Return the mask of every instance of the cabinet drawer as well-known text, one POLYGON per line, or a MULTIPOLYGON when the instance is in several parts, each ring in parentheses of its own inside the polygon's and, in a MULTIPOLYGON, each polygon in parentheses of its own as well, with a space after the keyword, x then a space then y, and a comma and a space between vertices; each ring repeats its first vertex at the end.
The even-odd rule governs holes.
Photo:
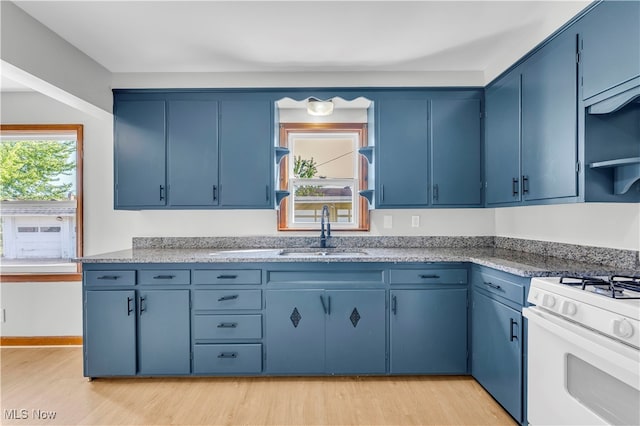
POLYGON ((85 271, 85 284, 88 285, 100 286, 105 285, 135 285, 136 281, 136 271, 128 270, 129 271, 117 270, 108 270, 104 271, 85 271))
POLYGON ((249 285, 261 283, 261 270, 195 270, 193 273, 193 280, 194 284, 242 284, 249 285))
POLYGON ((194 337, 196 340, 201 339, 258 339, 262 337, 262 315, 196 315, 194 318, 194 337))
POLYGON ((390 269, 390 284, 467 284, 467 269, 390 269))
POLYGON ((210 345, 194 345, 194 358, 193 365, 195 374, 234 373, 260 373, 262 370, 262 353, 261 344, 214 344, 210 345))
POLYGON ((262 309, 262 299, 261 290, 240 290, 230 289, 228 290, 198 290, 194 291, 193 304, 195 310, 235 310, 262 309))
POLYGON ((138 273, 138 284, 190 284, 190 270, 140 270, 138 273))
POLYGON ((483 289, 489 292, 500 296, 522 305, 525 303, 525 287, 522 285, 496 276, 486 272, 474 269, 472 272, 472 280, 474 287, 483 289))

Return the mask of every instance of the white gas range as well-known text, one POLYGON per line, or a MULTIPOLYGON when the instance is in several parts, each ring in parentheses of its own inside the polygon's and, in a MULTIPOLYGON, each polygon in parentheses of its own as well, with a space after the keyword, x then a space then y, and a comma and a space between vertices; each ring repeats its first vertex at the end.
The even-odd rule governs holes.
POLYGON ((527 301, 534 305, 522 310, 528 321, 528 422, 533 425, 580 425, 603 424, 640 425, 640 276, 613 276, 609 277, 549 277, 532 279, 527 301))

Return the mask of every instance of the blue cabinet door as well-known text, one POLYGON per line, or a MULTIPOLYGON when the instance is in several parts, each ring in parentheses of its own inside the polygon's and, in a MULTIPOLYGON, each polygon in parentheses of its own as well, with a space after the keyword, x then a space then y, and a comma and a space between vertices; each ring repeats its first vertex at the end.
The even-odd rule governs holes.
POLYGON ((214 206, 218 204, 218 105, 216 101, 197 100, 187 101, 168 101, 167 110, 167 121, 168 179, 169 183, 168 198, 170 206, 214 206))
POLYGON ((85 291, 85 331, 84 340, 85 362, 85 375, 89 377, 118 376, 136 375, 136 305, 135 292, 131 290, 114 291, 85 291))
POLYGON ((115 208, 132 208, 166 206, 166 179, 165 172, 166 168, 165 111, 165 102, 161 100, 116 101, 114 106, 115 130, 115 208))
POLYGON ((221 205, 225 207, 241 207, 268 208, 273 206, 271 191, 272 187, 273 139, 272 112, 272 104, 266 101, 237 100, 239 101, 221 101, 220 106, 220 189, 221 205))
POLYGON ((326 372, 330 374, 384 374, 386 366, 385 290, 332 290, 325 293, 327 301, 326 332, 326 372))
POLYGON ((581 56, 583 81, 582 92, 583 100, 640 76, 640 1, 605 1, 599 4, 585 16, 581 20, 578 24, 581 32, 581 56))
POLYGON ((481 205, 481 166, 480 99, 438 99, 432 101, 431 113, 432 139, 431 145, 432 155, 432 201, 434 205, 481 205))
POLYGON ((521 344, 522 328, 522 318, 519 312, 474 290, 472 310, 472 374, 511 415, 520 422, 522 418, 522 354, 521 344))
POLYGON ((140 374, 162 374, 171 375, 175 374, 186 375, 190 373, 190 323, 189 290, 145 290, 138 293, 139 333, 139 350, 140 374))
POLYGON ((390 351, 390 373, 395 374, 465 374, 467 369, 467 289, 410 290, 391 290, 390 351))
POLYGON ((485 95, 486 106, 485 123, 485 160, 486 198, 487 204, 496 204, 521 201, 521 184, 520 161, 521 135, 520 131, 521 115, 520 91, 521 79, 519 70, 515 70, 494 85, 488 88, 485 95))
POLYGON ((325 312, 328 302, 323 290, 268 290, 266 296, 266 369, 269 374, 322 374, 325 370, 325 312))
POLYGON ((524 200, 538 200, 577 196, 577 88, 576 33, 567 30, 532 56, 524 65, 522 79, 522 160, 523 164, 522 191, 524 200))
POLYGON ((425 206, 429 204, 428 111, 429 100, 425 99, 384 99, 376 102, 378 127, 377 156, 377 207, 400 207, 425 206))

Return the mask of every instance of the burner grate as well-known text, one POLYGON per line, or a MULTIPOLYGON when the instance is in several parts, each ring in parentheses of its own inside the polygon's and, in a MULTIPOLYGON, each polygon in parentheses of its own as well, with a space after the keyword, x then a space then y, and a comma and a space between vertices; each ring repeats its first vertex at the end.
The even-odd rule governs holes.
POLYGON ((613 275, 606 279, 596 277, 567 275, 560 278, 560 283, 569 286, 579 287, 583 290, 588 291, 608 297, 618 299, 640 299, 640 276, 613 275))

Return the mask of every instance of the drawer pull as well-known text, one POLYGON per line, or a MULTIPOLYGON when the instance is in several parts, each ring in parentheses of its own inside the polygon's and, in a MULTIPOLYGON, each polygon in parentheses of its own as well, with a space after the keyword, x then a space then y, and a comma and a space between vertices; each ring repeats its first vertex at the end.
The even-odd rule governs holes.
POLYGON ((105 275, 97 277, 98 280, 116 280, 120 278, 120 276, 116 275, 105 275))
POLYGON ((419 275, 419 278, 424 279, 439 279, 440 277, 439 275, 431 274, 423 274, 419 275))
POLYGON ((494 284, 491 282, 486 282, 485 280, 484 284, 489 287, 498 290, 503 291, 502 287, 499 285, 494 284))
POLYGON ((127 297, 127 315, 130 316, 133 311, 133 309, 131 303, 132 301, 133 303, 133 298, 129 297, 127 297))
POLYGON ((154 276, 153 279, 171 279, 175 278, 175 275, 156 275, 158 276, 154 276))
POLYGON ((226 301, 231 300, 238 299, 239 295, 235 294, 237 295, 232 295, 220 297, 218 300, 219 302, 222 301, 226 301))
POLYGON ((217 326, 217 328, 235 328, 237 327, 237 323, 219 323, 217 326))
POLYGON ((235 275, 221 275, 217 276, 217 279, 235 279, 239 276, 235 275))
POLYGON ((234 359, 238 357, 238 356, 237 352, 221 352, 218 356, 218 358, 227 358, 234 359))

